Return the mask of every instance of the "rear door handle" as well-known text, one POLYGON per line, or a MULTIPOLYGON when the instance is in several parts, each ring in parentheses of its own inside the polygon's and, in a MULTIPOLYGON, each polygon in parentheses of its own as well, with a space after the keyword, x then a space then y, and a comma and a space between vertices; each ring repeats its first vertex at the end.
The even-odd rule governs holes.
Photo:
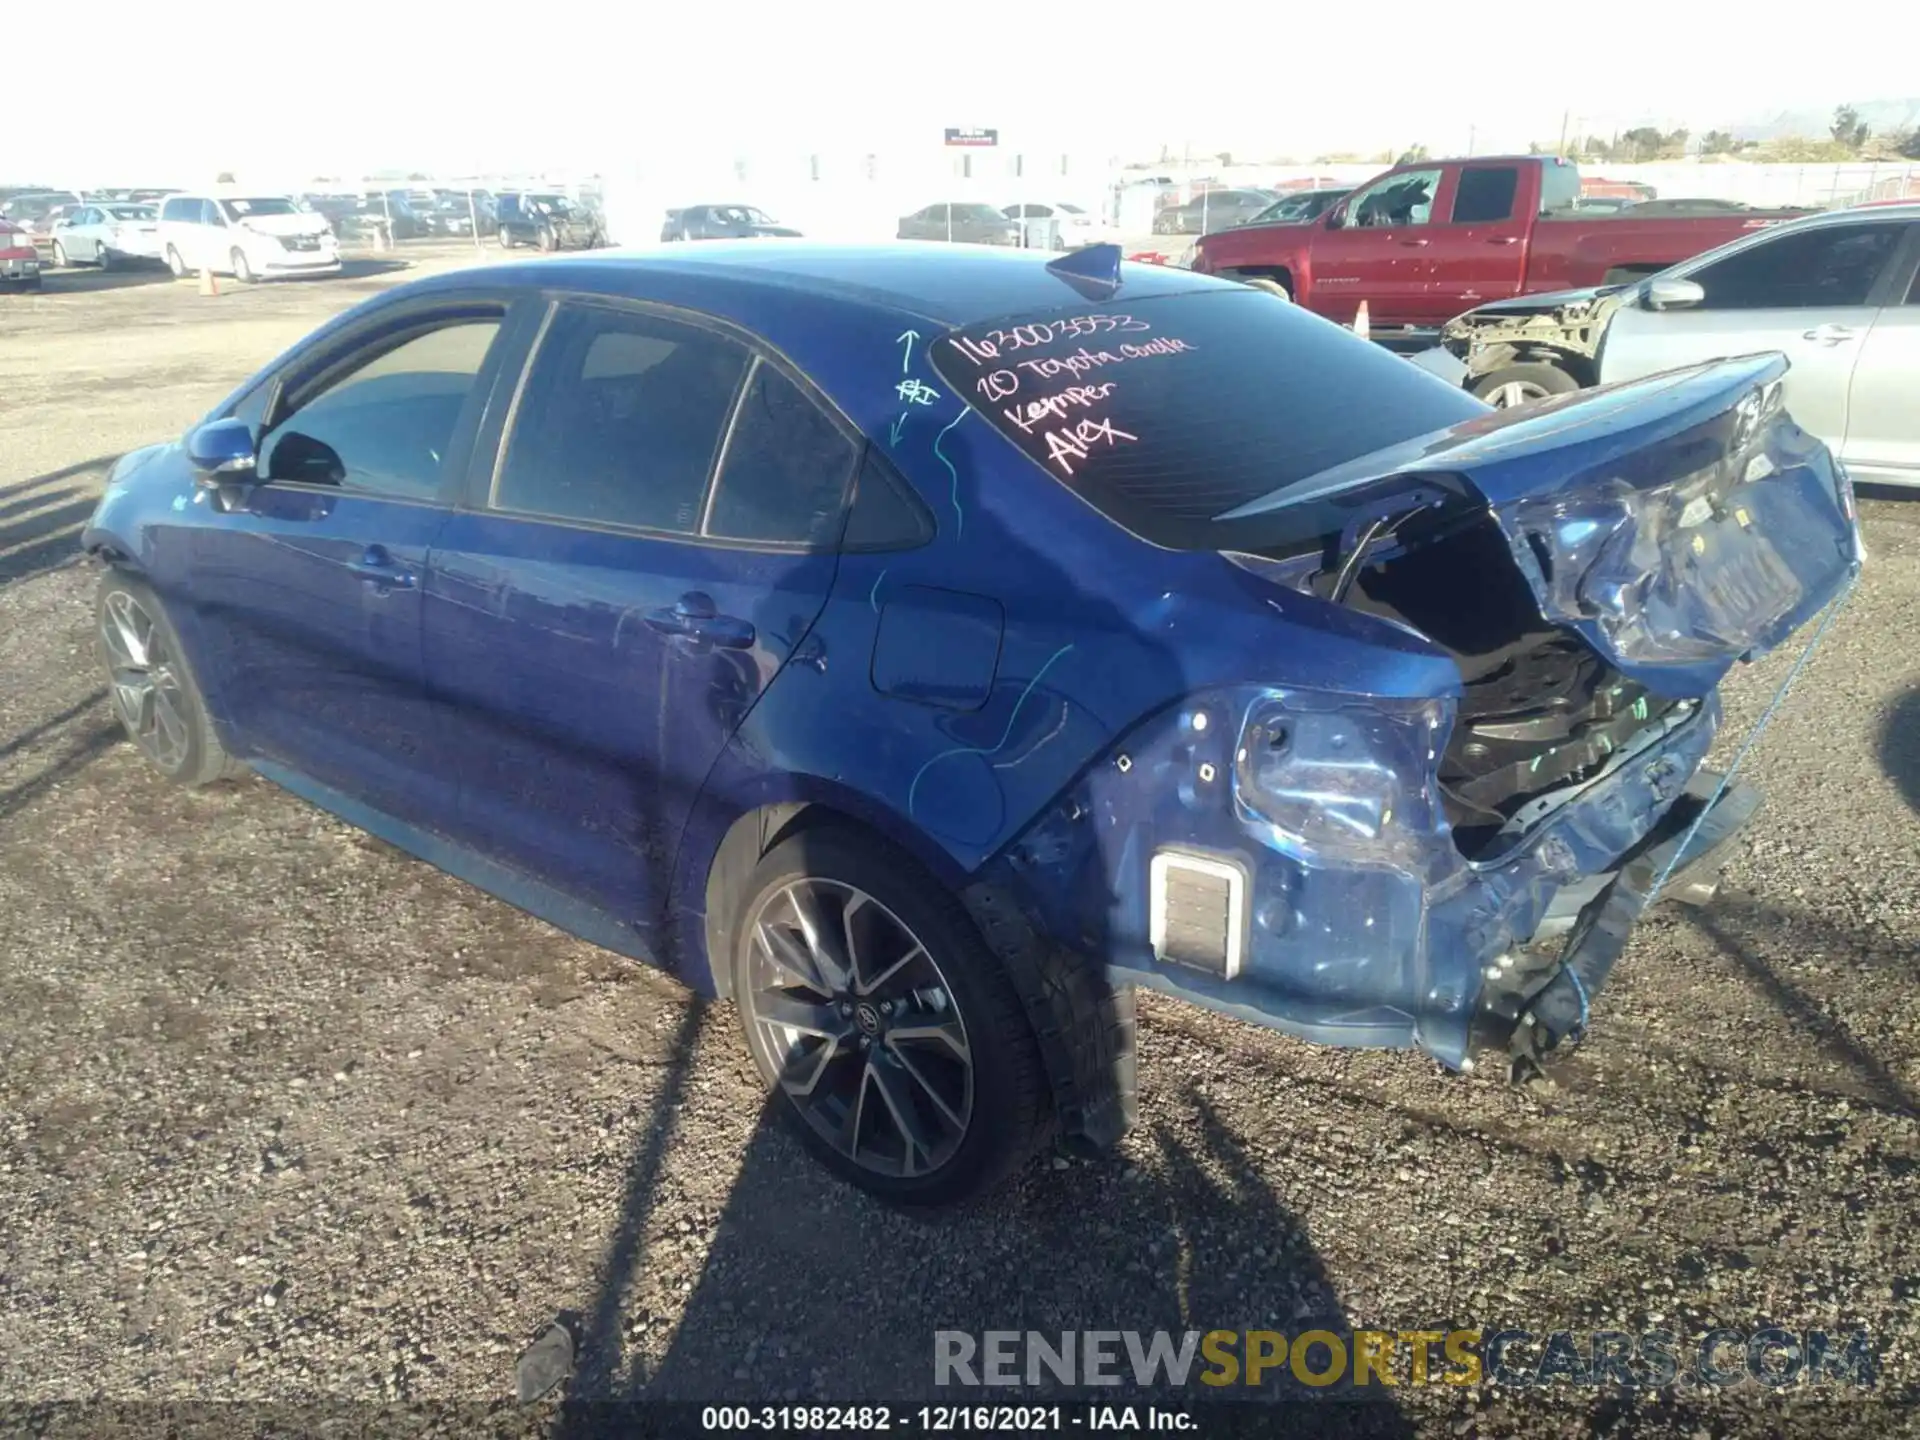
POLYGON ((399 564, 383 545, 374 544, 366 547, 360 559, 349 563, 348 568, 370 587, 383 592, 389 589, 411 589, 417 581, 414 573, 399 564))
POLYGON ((1399 243, 1406 246, 1415 247, 1427 247, 1430 243, 1426 238, 1412 237, 1402 238, 1399 243))
POLYGON ((721 648, 746 649, 755 644, 756 632, 752 624, 737 617, 718 614, 710 597, 701 592, 688 592, 672 605, 649 611, 644 619, 649 627, 662 634, 704 642, 721 648))
POLYGON ((1829 322, 1803 332, 1803 339, 1829 345, 1836 345, 1856 338, 1857 333, 1853 328, 1829 322))
POLYGON ((1494 245, 1511 246, 1519 243, 1519 236, 1497 236, 1487 238, 1486 243, 1494 245))

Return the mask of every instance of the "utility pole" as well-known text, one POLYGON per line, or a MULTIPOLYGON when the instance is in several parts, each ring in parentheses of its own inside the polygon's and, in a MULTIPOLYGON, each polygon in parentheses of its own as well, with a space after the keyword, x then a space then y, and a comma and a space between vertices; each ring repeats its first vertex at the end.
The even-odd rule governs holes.
POLYGON ((1570 119, 1570 110, 1563 111, 1563 120, 1558 149, 1557 153, 1561 156, 1565 156, 1567 152, 1568 132, 1568 127, 1570 119))
POLYGON ((1470 124, 1469 131, 1469 136, 1467 148, 1467 155, 1470 159, 1475 154, 1475 142, 1477 134, 1477 126, 1470 124))

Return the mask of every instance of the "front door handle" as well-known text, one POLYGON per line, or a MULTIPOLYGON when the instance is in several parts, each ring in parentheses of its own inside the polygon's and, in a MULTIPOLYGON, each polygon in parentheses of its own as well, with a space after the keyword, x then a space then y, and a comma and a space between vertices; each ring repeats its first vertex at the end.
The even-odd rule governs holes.
POLYGON ((1519 243, 1519 236, 1497 236, 1487 238, 1486 243, 1494 245, 1511 246, 1519 243))
POLYGON ((1416 237, 1409 237, 1400 239, 1399 243, 1406 246, 1421 248, 1428 246, 1430 242, 1426 238, 1416 237))
POLYGON ((1803 332, 1803 339, 1831 346, 1841 344, 1856 338, 1857 333, 1853 328, 1833 323, 1826 323, 1803 332))
POLYGON ((737 617, 719 614, 709 596, 696 591, 685 594, 673 605, 649 611, 644 619, 649 627, 665 635, 704 642, 721 648, 746 649, 754 645, 756 633, 752 624, 737 617))
POLYGON ((375 544, 366 547, 358 561, 350 562, 347 568, 361 578, 364 583, 382 594, 391 589, 409 589, 414 587, 416 578, 413 572, 399 564, 383 545, 375 544))

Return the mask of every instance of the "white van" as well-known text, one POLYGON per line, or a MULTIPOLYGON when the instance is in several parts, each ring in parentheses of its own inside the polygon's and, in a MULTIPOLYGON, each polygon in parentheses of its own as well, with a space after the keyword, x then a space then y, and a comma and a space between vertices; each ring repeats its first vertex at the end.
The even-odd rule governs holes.
POLYGON ((158 240, 163 258, 177 277, 204 270, 231 275, 244 282, 284 275, 338 273, 341 267, 338 242, 324 216, 301 209, 289 196, 253 195, 237 191, 212 194, 175 193, 161 201, 158 240))

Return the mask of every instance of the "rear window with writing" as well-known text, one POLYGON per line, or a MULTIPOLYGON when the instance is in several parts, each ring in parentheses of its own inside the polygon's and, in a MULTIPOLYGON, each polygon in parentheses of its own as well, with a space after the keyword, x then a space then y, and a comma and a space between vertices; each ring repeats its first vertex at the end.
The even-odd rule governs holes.
POLYGON ((1235 287, 1108 304, 1089 310, 1020 317, 951 331, 933 347, 935 367, 981 416, 1045 470, 1111 519, 1150 542, 1174 548, 1213 548, 1246 543, 1243 526, 1216 521, 1222 513, 1304 482, 1336 465, 1483 413, 1484 407, 1411 363, 1269 294, 1235 287))

